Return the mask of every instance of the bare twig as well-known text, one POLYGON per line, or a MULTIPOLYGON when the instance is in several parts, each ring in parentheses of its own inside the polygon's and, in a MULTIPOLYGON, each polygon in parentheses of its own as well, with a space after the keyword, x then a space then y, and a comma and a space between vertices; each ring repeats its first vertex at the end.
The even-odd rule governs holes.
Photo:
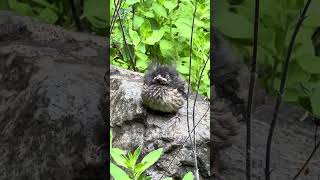
MULTIPOLYGON (((209 56, 204 65, 200 74, 200 75, 197 85, 197 89, 195 98, 193 106, 193 124, 194 128, 193 126, 194 132, 193 130, 194 134, 194 151, 196 154, 196 136, 195 131, 196 133, 195 127, 196 129, 195 124, 195 108, 198 95, 200 86, 203 73, 208 62, 210 58, 210 56, 209 56)), ((199 175, 197 165, 197 159, 195 154, 196 171, 197 169, 196 176, 197 174, 199 179, 199 175)))
POLYGON ((82 22, 81 24, 80 17, 77 12, 74 0, 69 0, 70 5, 71 7, 72 15, 78 30, 81 31, 83 31, 82 22))
POLYGON ((256 70, 257 54, 258 42, 259 22, 259 0, 255 0, 255 12, 254 31, 254 35, 253 42, 254 40, 253 48, 253 52, 251 65, 250 82, 248 97, 247 107, 246 116, 246 125, 247 131, 246 136, 247 134, 246 141, 246 179, 249 180, 251 179, 251 121, 252 105, 253 101, 255 84, 256 78, 256 70))
MULTIPOLYGON (((190 41, 190 51, 189 68, 188 86, 187 95, 187 120, 189 136, 191 137, 190 129, 189 118, 189 101, 188 99, 190 91, 191 76, 192 58, 192 54, 193 40, 194 24, 197 7, 197 0, 195 0, 195 5, 193 14, 192 25, 190 41)), ((196 147, 195 140, 195 134, 196 132, 194 130, 194 142, 192 142, 192 139, 190 139, 191 143, 192 146, 193 144, 193 152, 195 164, 195 175, 197 180, 199 180, 198 168, 197 163, 197 156, 195 151, 196 147)), ((195 126, 194 122, 193 121, 193 126, 195 126)))
POLYGON ((131 62, 131 64, 133 68, 134 71, 136 71, 135 65, 136 65, 133 57, 131 53, 130 48, 126 40, 125 33, 124 34, 124 29, 120 15, 118 13, 118 17, 120 25, 121 30, 124 43, 128 52, 129 58, 131 62))
MULTIPOLYGON (((118 0, 118 2, 113 4, 115 5, 114 9, 115 8, 111 21, 110 26, 111 24, 110 28, 111 26, 110 30, 110 34, 112 34, 113 29, 115 22, 116 19, 119 14, 120 13, 118 13, 121 8, 122 4, 122 0, 118 0)), ((125 0, 123 2, 124 5, 125 0)))
POLYGON ((320 140, 315 147, 314 146, 313 150, 304 164, 300 169, 296 175, 294 176, 293 180, 297 179, 298 177, 304 169, 308 164, 309 162, 312 158, 319 147, 320 145, 320 140))
POLYGON ((274 111, 273 117, 269 131, 267 142, 266 156, 265 167, 265 178, 266 180, 270 180, 270 159, 272 138, 276 123, 282 98, 284 92, 285 84, 287 76, 288 71, 289 63, 294 45, 296 37, 303 22, 306 17, 306 14, 308 9, 311 2, 311 0, 308 0, 305 6, 304 7, 302 12, 297 22, 290 42, 285 61, 283 66, 283 70, 281 80, 279 91, 274 111))
MULTIPOLYGON (((189 138, 191 139, 190 136, 191 138, 191 133, 193 133, 195 129, 205 116, 210 109, 210 104, 209 104, 207 109, 206 111, 201 118, 196 124, 195 126, 189 134, 187 138, 184 140, 182 146, 181 144, 182 148, 187 142, 189 138)), ((172 159, 167 167, 168 170, 169 168, 172 164, 176 158, 178 156, 174 156, 173 159, 172 159)), ((162 175, 159 180, 160 180, 162 179, 164 175, 162 175)))

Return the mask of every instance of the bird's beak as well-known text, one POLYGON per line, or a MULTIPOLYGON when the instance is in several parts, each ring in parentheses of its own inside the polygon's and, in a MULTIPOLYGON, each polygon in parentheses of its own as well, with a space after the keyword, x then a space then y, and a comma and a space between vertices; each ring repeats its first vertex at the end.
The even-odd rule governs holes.
POLYGON ((161 75, 157 75, 154 79, 160 83, 162 84, 166 84, 167 83, 167 79, 162 77, 161 75))

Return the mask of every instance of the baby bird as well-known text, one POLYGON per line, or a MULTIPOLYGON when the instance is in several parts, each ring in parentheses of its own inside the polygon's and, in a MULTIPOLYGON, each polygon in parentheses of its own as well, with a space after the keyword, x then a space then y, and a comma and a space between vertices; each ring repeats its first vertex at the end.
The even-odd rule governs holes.
POLYGON ((143 88, 141 93, 143 103, 146 107, 154 111, 162 112, 167 113, 176 113, 183 105, 186 98, 185 89, 185 83, 182 79, 178 72, 172 67, 168 65, 154 64, 154 63, 149 66, 149 69, 145 75, 144 80, 143 88))

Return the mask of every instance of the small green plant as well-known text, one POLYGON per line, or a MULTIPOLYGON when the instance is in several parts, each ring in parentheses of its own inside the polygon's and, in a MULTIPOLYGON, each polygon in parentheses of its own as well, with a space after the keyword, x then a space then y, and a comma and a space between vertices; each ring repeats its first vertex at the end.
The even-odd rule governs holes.
MULTIPOLYGON (((39 19, 47 23, 59 25, 69 29, 75 29, 75 23, 72 14, 70 5, 70 1, 60 0, 0 0, 0 10, 11 10, 16 12, 22 15, 34 17, 39 19)), ((106 35, 108 23, 106 12, 107 5, 108 1, 102 0, 101 1, 83 0, 81 4, 80 1, 74 1, 77 9, 82 10, 82 14, 79 14, 81 22, 86 24, 86 25, 90 31, 100 35, 106 35)))
MULTIPOLYGON (((305 3, 305 0, 270 0, 261 2, 259 35, 258 50, 258 76, 261 82, 269 93, 276 94, 279 88, 282 72, 282 66, 287 52, 289 41, 291 37, 297 20, 305 3)), ((313 43, 312 36, 316 28, 320 26, 319 18, 320 12, 320 1, 312 1, 306 18, 298 34, 289 67, 287 83, 285 89, 284 100, 287 102, 300 105, 316 116, 320 116, 320 57, 316 56, 316 51, 313 43)), ((252 10, 254 5, 253 0, 242 0, 241 3, 234 4, 230 4, 225 1, 217 1, 216 27, 226 36, 232 40, 235 45, 237 45, 244 54, 251 54, 253 22, 254 15, 252 10)))
MULTIPOLYGON (((135 150, 133 154, 130 152, 126 154, 122 149, 112 147, 112 141, 113 137, 112 135, 112 131, 110 131, 110 152, 112 159, 112 160, 116 163, 110 162, 110 168, 111 176, 116 180, 151 180, 151 177, 146 175, 144 172, 158 161, 163 151, 163 149, 162 148, 152 151, 148 154, 138 163, 137 162, 141 153, 141 149, 140 147, 135 150), (121 166, 122 168, 119 167, 121 166)), ((193 180, 193 176, 192 172, 188 172, 183 178, 183 180, 193 180)), ((163 180, 172 180, 172 178, 166 178, 163 180)))
MULTIPOLYGON (((128 69, 133 69, 135 62, 135 71, 144 72, 151 60, 156 59, 162 63, 173 64, 177 66, 177 69, 185 79, 188 79, 189 69, 190 47, 190 39, 192 27, 193 12, 195 7, 195 0, 180 0, 182 1, 170 0, 166 1, 162 0, 127 0, 118 12, 121 20, 117 19, 110 36, 111 46, 110 54, 111 64, 128 69), (126 45, 124 42, 124 36, 126 40, 126 45)), ((191 76, 191 85, 195 91, 202 68, 209 56, 210 42, 210 1, 198 0, 197 13, 195 17, 195 22, 193 36, 191 76)), ((208 76, 210 67, 206 65, 205 74, 202 78, 199 93, 210 98, 210 81, 208 76)), ((113 0, 111 0, 111 17, 115 8, 113 0)))

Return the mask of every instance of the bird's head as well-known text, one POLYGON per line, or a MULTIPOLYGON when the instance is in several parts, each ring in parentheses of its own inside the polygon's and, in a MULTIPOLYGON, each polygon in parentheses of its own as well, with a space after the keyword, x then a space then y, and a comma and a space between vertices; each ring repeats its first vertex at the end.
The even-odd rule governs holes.
POLYGON ((155 75, 152 81, 154 84, 166 85, 170 84, 171 80, 171 78, 169 74, 168 73, 166 74, 161 73, 163 74, 155 74, 155 75))

